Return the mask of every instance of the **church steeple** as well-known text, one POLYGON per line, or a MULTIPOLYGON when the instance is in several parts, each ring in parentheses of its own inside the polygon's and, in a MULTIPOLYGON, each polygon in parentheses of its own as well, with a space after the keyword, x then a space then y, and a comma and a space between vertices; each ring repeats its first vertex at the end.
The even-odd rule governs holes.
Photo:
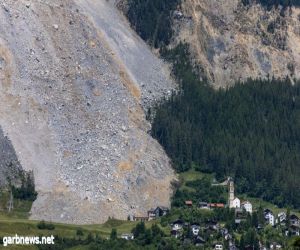
POLYGON ((235 198, 234 195, 234 183, 232 178, 230 176, 228 179, 228 187, 229 191, 228 196, 228 204, 229 208, 234 208, 234 206, 233 202, 235 198))

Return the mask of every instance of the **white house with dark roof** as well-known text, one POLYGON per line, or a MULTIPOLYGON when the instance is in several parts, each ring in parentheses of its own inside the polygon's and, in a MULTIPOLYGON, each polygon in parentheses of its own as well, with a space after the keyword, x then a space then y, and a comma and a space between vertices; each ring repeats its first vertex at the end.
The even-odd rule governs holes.
POLYGON ((251 214, 252 214, 253 208, 252 209, 252 205, 249 201, 246 201, 242 202, 242 203, 241 207, 247 212, 251 214))

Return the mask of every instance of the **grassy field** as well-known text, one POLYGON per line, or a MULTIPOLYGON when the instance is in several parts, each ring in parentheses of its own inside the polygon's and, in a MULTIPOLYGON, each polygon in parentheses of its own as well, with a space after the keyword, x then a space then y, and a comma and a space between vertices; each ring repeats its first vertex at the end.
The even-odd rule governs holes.
MULTIPOLYGON (((85 239, 89 233, 100 236, 103 238, 108 238, 113 228, 117 229, 117 233, 120 235, 123 233, 130 233, 133 228, 135 227, 138 222, 123 221, 112 219, 108 220, 106 223, 97 225, 78 225, 55 223, 50 223, 55 226, 54 230, 40 230, 37 226, 40 221, 29 220, 29 213, 32 203, 33 202, 14 199, 14 208, 12 212, 8 213, 7 210, 7 203, 10 195, 6 192, 0 192, 0 237, 9 236, 14 236, 16 233, 20 236, 44 236, 59 235, 60 237, 69 238, 79 237, 76 234, 79 229, 83 232, 84 236, 79 236, 85 239)), ((0 245, 0 249, 29 249, 29 250, 38 248, 34 246, 16 246, 4 247, 0 245)), ((152 224, 157 223, 157 221, 146 222, 146 227, 151 227, 152 224)), ((86 249, 87 245, 71 249, 86 249)), ((164 231, 168 231, 165 227, 164 231)))
MULTIPOLYGON (((117 229, 118 234, 126 233, 130 233, 133 228, 135 227, 138 222, 122 221, 113 219, 109 220, 105 223, 100 225, 73 225, 69 224, 51 223, 55 226, 55 230, 44 230, 38 229, 37 224, 40 222, 26 219, 19 219, 8 217, 2 213, 0 219, 0 237, 7 236, 12 236, 16 234, 23 236, 45 236, 58 235, 61 237, 69 238, 80 237, 75 235, 78 229, 82 230, 83 234, 82 238, 86 238, 89 233, 94 235, 98 235, 104 238, 108 238, 113 228, 117 229)), ((6 249, 38 249, 34 246, 18 248, 15 246, 14 246, 4 248, 6 249)), ((151 222, 146 222, 146 227, 150 227, 155 222, 153 221, 151 222)), ((83 248, 71 248, 74 249, 85 249, 83 248)))
MULTIPOLYGON (((209 176, 213 179, 214 175, 202 173, 193 169, 192 169, 186 172, 180 173, 179 178, 181 184, 180 189, 185 189, 189 191, 195 191, 193 188, 186 186, 186 182, 198 180, 204 177, 205 176, 209 176)), ((273 211, 274 214, 278 214, 278 213, 283 211, 287 212, 287 208, 280 208, 273 204, 269 202, 263 200, 259 198, 254 198, 243 195, 237 194, 237 196, 242 200, 240 201, 248 200, 252 203, 253 207, 254 210, 259 208, 261 205, 263 208, 267 208, 273 211)), ((299 218, 300 216, 300 211, 295 210, 291 210, 291 213, 296 214, 299 218)), ((224 188, 226 189, 226 185, 224 188)))
POLYGON ((190 170, 179 174, 179 179, 181 184, 180 189, 185 189, 189 191, 194 191, 194 189, 190 187, 186 186, 186 183, 190 181, 193 181, 201 179, 207 174, 202 173, 193 169, 190 169, 190 170))

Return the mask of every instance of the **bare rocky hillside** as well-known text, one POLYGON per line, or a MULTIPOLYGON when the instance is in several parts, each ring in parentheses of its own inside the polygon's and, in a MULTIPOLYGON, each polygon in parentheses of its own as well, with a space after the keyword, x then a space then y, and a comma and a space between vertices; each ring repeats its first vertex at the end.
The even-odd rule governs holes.
POLYGON ((147 134, 151 125, 146 121, 144 111, 155 101, 167 95, 174 88, 167 66, 154 56, 148 48, 131 30, 125 19, 109 1, 103 0, 0 0, 0 125, 12 144, 23 168, 34 172, 36 187, 39 194, 32 208, 31 218, 80 224, 104 222, 109 216, 126 220, 128 215, 144 215, 150 207, 158 205, 168 206, 171 193, 171 182, 175 177, 168 158, 159 144, 147 134))
POLYGON ((256 78, 269 76, 299 78, 300 76, 300 9, 296 8, 288 9, 284 11, 280 9, 267 10, 259 5, 244 6, 240 0, 188 0, 183 1, 179 9, 184 17, 177 16, 174 20, 174 29, 175 33, 173 46, 180 42, 185 42, 189 44, 191 48, 191 52, 195 64, 201 65, 203 71, 210 81, 217 86, 226 86, 232 84, 238 80, 244 80, 249 77, 256 78))

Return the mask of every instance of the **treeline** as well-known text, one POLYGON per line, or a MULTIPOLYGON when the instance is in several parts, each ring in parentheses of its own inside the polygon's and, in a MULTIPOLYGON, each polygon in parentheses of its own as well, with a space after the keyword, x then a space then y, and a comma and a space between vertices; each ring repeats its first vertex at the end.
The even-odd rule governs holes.
MULTIPOLYGON (((162 229, 157 224, 153 224, 150 228, 146 228, 145 224, 141 222, 136 225, 132 232, 134 236, 134 240, 127 240, 118 238, 118 233, 116 229, 112 229, 109 239, 90 233, 87 235, 81 233, 69 238, 60 237, 56 235, 55 238, 55 245, 38 245, 38 250, 56 250, 73 249, 104 250, 110 249, 111 250, 117 250, 121 249, 128 250, 162 250, 167 249, 172 250, 191 249, 197 249, 193 246, 188 244, 187 248, 182 248, 179 241, 175 239, 166 236, 162 229)), ((1 244, 1 237, 0 242, 1 244)))
POLYGON ((265 6, 270 7, 274 6, 278 6, 280 5, 284 7, 296 6, 300 6, 300 0, 255 0, 257 1, 249 0, 242 0, 242 3, 246 5, 251 3, 254 2, 260 3, 265 6))
POLYGON ((180 92, 173 94, 171 98, 164 102, 155 109, 155 117, 153 121, 152 134, 161 143, 172 160, 175 168, 180 172, 185 171, 193 167, 203 172, 216 173, 216 177, 220 180, 229 176, 234 177, 238 188, 238 192, 245 193, 251 196, 259 197, 272 202, 280 206, 292 206, 300 208, 300 86, 299 82, 293 86, 288 79, 282 81, 273 79, 267 80, 249 80, 245 83, 238 83, 227 89, 213 90, 205 81, 201 82, 189 62, 188 46, 181 45, 170 51, 164 51, 163 56, 174 64, 174 73, 180 83, 180 92))
POLYGON ((143 39, 156 48, 158 48, 164 45, 168 45, 172 36, 171 17, 173 10, 175 10, 180 0, 170 0, 166 1, 158 0, 128 0, 128 9, 127 16, 130 22, 133 27, 141 37, 143 39))
POLYGON ((16 187, 17 186, 11 186, 12 193, 14 198, 22 200, 34 201, 37 197, 37 193, 35 189, 34 179, 33 172, 26 172, 24 171, 20 173, 21 183, 21 185, 16 187))

